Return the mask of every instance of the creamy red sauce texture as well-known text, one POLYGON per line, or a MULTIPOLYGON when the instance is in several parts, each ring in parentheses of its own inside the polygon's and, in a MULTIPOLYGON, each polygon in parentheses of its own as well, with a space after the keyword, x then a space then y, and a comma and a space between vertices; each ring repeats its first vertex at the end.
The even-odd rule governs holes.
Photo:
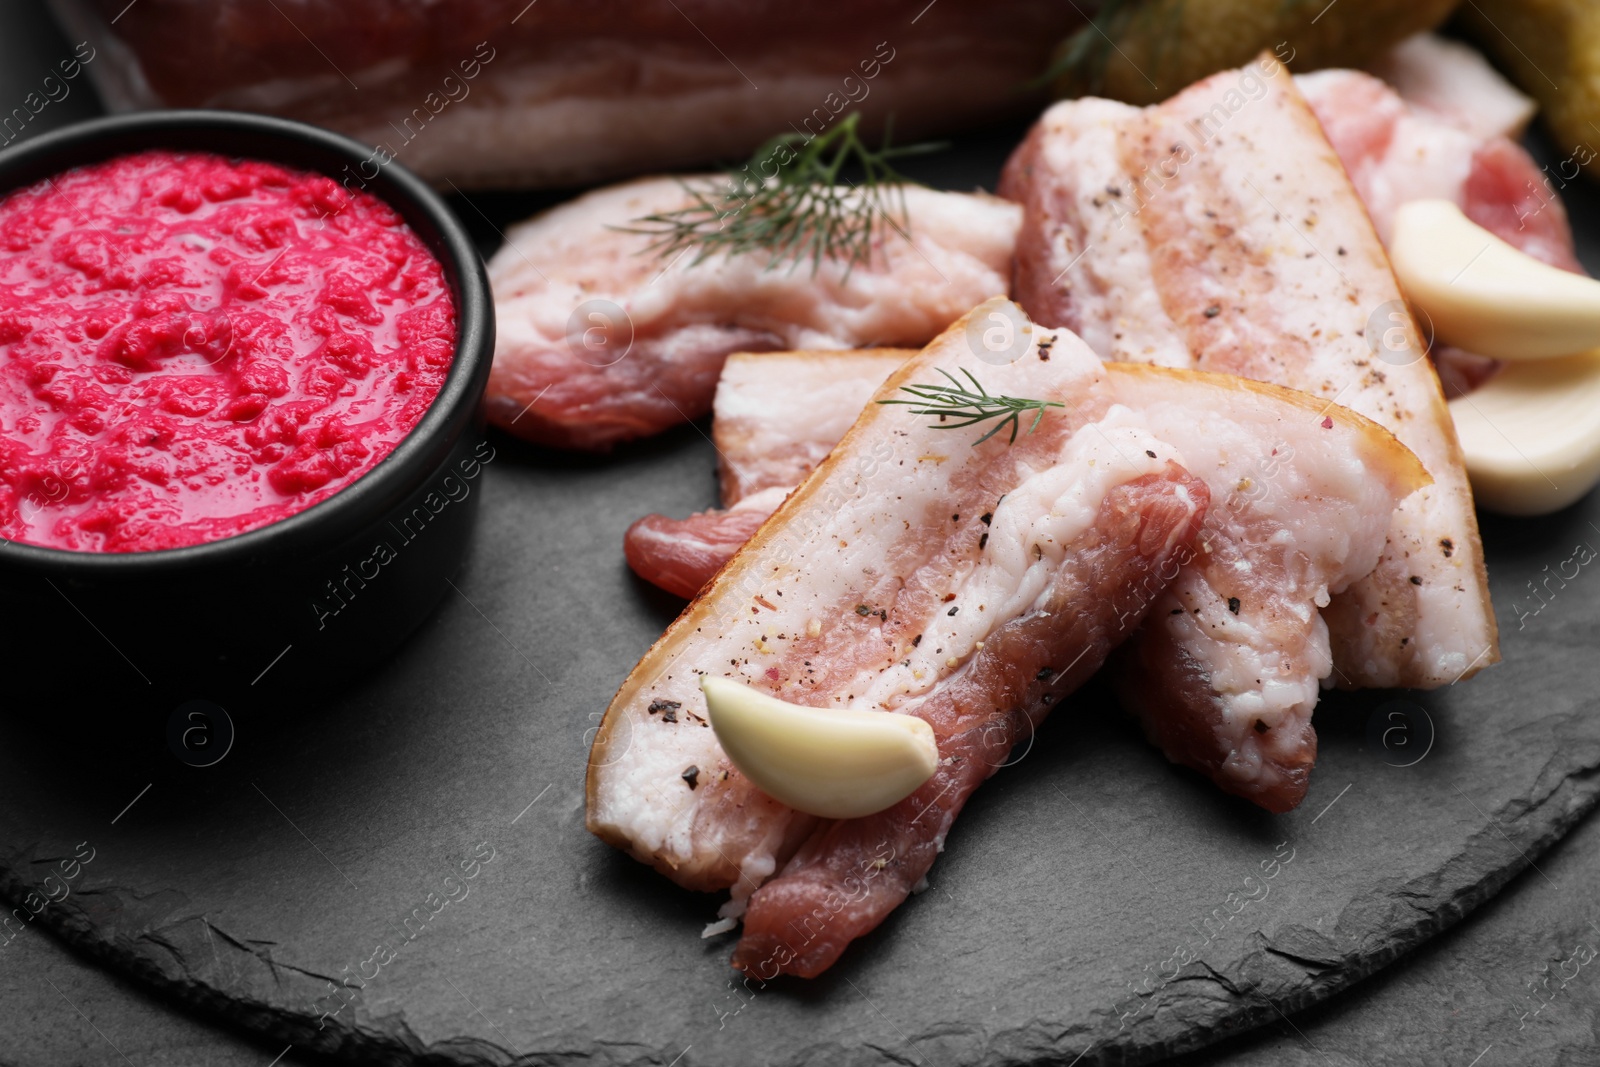
POLYGON ((154 151, 78 168, 0 200, 0 537, 81 551, 133 552, 197 544, 257 529, 324 500, 375 466, 419 421, 446 378, 456 342, 456 311, 440 265, 392 209, 369 194, 352 194, 327 177, 270 164, 205 154, 154 151))

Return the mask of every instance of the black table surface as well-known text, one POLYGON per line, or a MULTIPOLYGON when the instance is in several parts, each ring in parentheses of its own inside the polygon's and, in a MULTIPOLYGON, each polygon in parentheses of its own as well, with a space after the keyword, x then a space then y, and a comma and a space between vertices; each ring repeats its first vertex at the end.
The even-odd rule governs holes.
MULTIPOLYGON (((1600 872, 1600 821, 1591 815, 1464 921, 1374 975, 1328 1001, 1182 1059, 1183 1064, 1348 1064, 1382 1062, 1436 1062, 1443 1049, 1462 1067, 1600 1062, 1600 988, 1581 964, 1600 944, 1600 904, 1591 888, 1600 872)), ((188 1063, 255 1065, 318 1062, 299 1051, 193 1015, 128 979, 88 961, 36 928, 11 942, 0 964, 0 1063, 22 1065, 188 1063)), ((17 1, 0 10, 0 101, 20 100, 70 48, 38 3, 17 1)), ((457 206, 488 248, 498 239, 484 215, 499 220, 530 211, 553 196, 481 196, 457 206)), ((51 103, 27 129, 31 134, 100 112, 87 84, 78 82, 69 98, 51 103)), ((1581 250, 1592 271, 1599 267, 1600 221, 1576 210, 1581 250)), ((1600 195, 1584 189, 1590 212, 1600 195)), ((464 1028, 476 1008, 462 1004, 464 1028)))

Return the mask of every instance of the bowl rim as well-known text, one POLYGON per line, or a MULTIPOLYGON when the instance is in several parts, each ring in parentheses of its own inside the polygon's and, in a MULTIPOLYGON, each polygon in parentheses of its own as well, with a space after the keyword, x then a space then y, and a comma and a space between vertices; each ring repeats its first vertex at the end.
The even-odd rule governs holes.
POLYGON ((374 147, 333 131, 281 117, 214 109, 185 109, 133 113, 95 118, 52 130, 0 151, 0 198, 75 167, 147 150, 206 151, 232 158, 248 158, 321 174, 338 183, 336 168, 292 157, 291 144, 349 168, 377 163, 376 176, 359 172, 357 189, 340 181, 347 192, 368 192, 398 212, 441 264, 456 303, 457 335, 450 372, 420 420, 374 467, 321 502, 253 530, 188 546, 135 552, 86 551, 36 545, 0 537, 0 561, 6 566, 88 578, 171 572, 279 558, 332 547, 376 523, 439 471, 438 465, 481 408, 494 342, 493 305, 483 262, 465 228, 433 189, 412 171, 374 147), (206 135, 259 137, 261 150, 240 151, 205 145, 206 135), (432 233, 418 229, 419 218, 432 233))

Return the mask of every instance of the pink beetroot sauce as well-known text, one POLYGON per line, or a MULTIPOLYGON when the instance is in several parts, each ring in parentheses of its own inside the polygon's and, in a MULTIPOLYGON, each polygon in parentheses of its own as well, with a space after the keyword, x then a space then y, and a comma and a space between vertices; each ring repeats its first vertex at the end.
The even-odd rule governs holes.
POLYGON ((369 194, 351 193, 327 177, 266 163, 154 150, 71 171, 0 200, 0 538, 80 551, 135 552, 197 544, 260 528, 324 500, 375 466, 419 421, 447 376, 456 340, 456 311, 440 265, 393 210, 369 194))

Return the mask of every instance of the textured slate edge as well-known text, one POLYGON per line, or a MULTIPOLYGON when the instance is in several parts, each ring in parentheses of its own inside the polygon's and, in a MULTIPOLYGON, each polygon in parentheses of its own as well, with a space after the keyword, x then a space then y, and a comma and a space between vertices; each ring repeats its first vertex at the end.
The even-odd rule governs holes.
MULTIPOLYGON (((1396 881, 1349 903, 1341 913, 1331 936, 1303 927, 1292 927, 1275 943, 1256 933, 1257 950, 1244 957, 1237 968, 1219 972, 1201 960, 1189 965, 1165 988, 1181 987, 1181 1000, 1191 1011, 1142 1013, 1127 1030, 1120 1030, 1118 1007, 1099 1013, 1106 1021, 1100 1026, 1066 1028, 1046 1020, 998 1034, 984 1044, 984 1067, 1028 1067, 1049 1062, 1106 1065, 1144 1065, 1194 1050, 1287 1017, 1348 988, 1464 918, 1524 870, 1600 802, 1600 753, 1555 777, 1554 783, 1534 798, 1516 798, 1490 814, 1498 825, 1481 828, 1440 870, 1407 882, 1396 881), (1412 917, 1392 922, 1362 923, 1359 917, 1374 907, 1409 912, 1412 917)), ((937 1034, 911 1035, 910 1043, 922 1049, 937 1034)), ((851 1062, 902 1063, 902 1056, 851 1062)))
MULTIPOLYGON (((899 1064, 928 1062, 980 1062, 989 1067, 1026 1067, 1081 1055, 1080 1064, 1145 1064, 1198 1048, 1291 1015, 1358 982, 1449 927, 1499 891, 1600 801, 1600 747, 1588 745, 1581 759, 1554 757, 1539 775, 1534 796, 1508 800, 1441 869, 1410 881, 1387 884, 1347 904, 1330 934, 1290 926, 1274 942, 1256 933, 1256 949, 1226 972, 1195 960, 1153 998, 1179 988, 1176 1011, 1157 1006, 1124 1029, 1118 1005, 1096 1013, 1105 1022, 1085 1028, 1043 1020, 992 1035, 949 1023, 892 1046, 819 1044, 790 1052, 789 1064, 899 1064)), ((40 921, 79 952, 126 974, 200 1014, 325 1055, 420 1064, 644 1067, 669 1063, 672 1051, 595 1037, 591 1046, 518 1054, 489 1041, 462 1037, 425 1045, 400 1014, 373 1016, 362 1005, 319 1029, 317 1017, 281 1005, 312 1002, 330 992, 336 978, 277 959, 267 949, 240 939, 192 912, 187 897, 174 890, 145 895, 115 886, 86 887, 40 913, 40 921)), ((40 857, 38 845, 0 860, 0 896, 16 905, 31 887, 24 874, 40 857)))
MULTIPOLYGON (((176 890, 147 894, 115 886, 85 886, 60 903, 50 905, 35 919, 83 956, 113 968, 202 1015, 294 1044, 296 1048, 335 1056, 399 1058, 420 1064, 463 1062, 436 1046, 431 1050, 412 1034, 402 1017, 381 1017, 353 1026, 337 1020, 319 1029, 318 1017, 281 1006, 283 1002, 309 1004, 328 993, 335 978, 273 958, 269 948, 254 946, 195 914, 177 914, 188 910, 188 899, 176 890)), ((0 896, 16 905, 32 887, 23 874, 39 853, 36 846, 0 860, 0 896)), ((484 1043, 467 1062, 500 1065, 511 1062, 511 1055, 484 1043)), ((451 1047, 468 1047, 465 1042, 450 1042, 451 1047)))
POLYGON ((1600 803, 1600 752, 1589 752, 1583 762, 1560 773, 1539 796, 1513 799, 1489 814, 1495 824, 1478 830, 1442 869, 1408 882, 1398 882, 1353 901, 1343 910, 1331 936, 1305 927, 1293 927, 1275 944, 1256 934, 1259 950, 1246 957, 1236 971, 1219 974, 1193 964, 1178 979, 1210 983, 1239 1003, 1207 1023, 1191 1019, 1177 1026, 1163 1025, 1159 1012, 1151 1017, 1150 1036, 1137 1036, 1124 1050, 1113 1045, 1083 1063, 1145 1065, 1287 1017, 1354 985, 1455 924, 1502 889, 1600 803), (1390 913, 1403 909, 1413 917, 1380 923, 1378 934, 1358 917, 1369 908, 1386 906, 1390 913))

